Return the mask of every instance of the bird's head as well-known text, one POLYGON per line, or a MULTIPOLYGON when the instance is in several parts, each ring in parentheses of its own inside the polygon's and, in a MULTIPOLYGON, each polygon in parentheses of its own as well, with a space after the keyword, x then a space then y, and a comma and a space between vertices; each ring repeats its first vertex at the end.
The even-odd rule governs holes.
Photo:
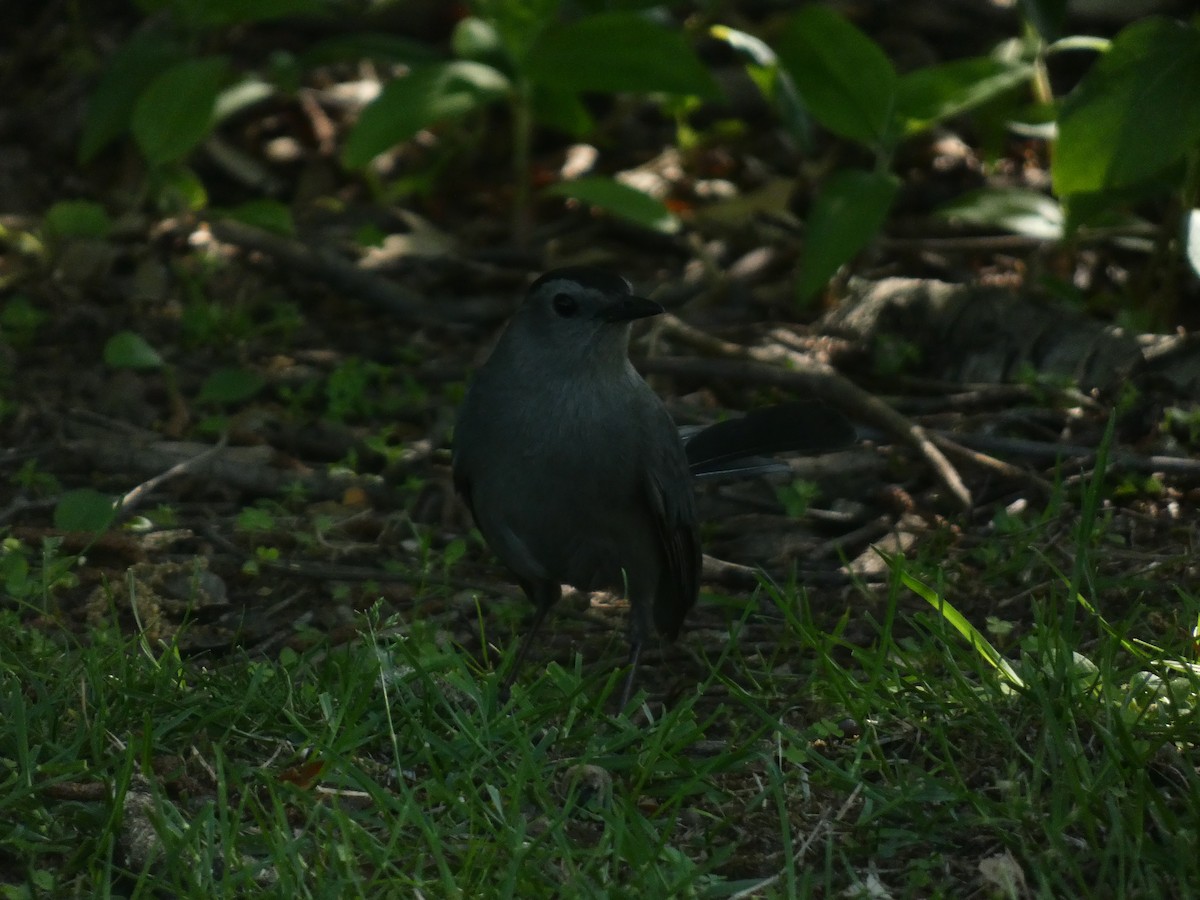
POLYGON ((580 362, 590 359, 626 358, 630 326, 633 320, 663 313, 663 307, 656 302, 633 295, 630 283, 621 277, 603 270, 589 267, 568 267, 550 271, 538 278, 530 287, 525 300, 514 321, 535 347, 525 347, 528 352, 538 352, 579 358, 580 362))

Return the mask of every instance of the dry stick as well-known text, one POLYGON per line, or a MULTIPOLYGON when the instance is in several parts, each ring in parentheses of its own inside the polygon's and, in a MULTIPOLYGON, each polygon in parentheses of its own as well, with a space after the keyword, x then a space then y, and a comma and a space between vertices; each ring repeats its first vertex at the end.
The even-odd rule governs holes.
POLYGON ((1053 493, 1053 487, 1049 481, 1008 462, 972 449, 959 442, 958 436, 952 438, 942 432, 931 432, 931 439, 948 454, 954 456, 983 468, 990 469, 1003 476, 1013 480, 1024 481, 1044 494, 1049 495, 1053 493))
POLYGON ((220 220, 210 224, 213 235, 219 240, 265 254, 286 267, 322 280, 335 289, 395 315, 401 319, 416 323, 491 321, 505 317, 511 310, 511 304, 486 299, 473 301, 457 300, 452 303, 438 303, 406 290, 388 279, 360 267, 353 262, 332 251, 287 238, 231 220, 220 220))
POLYGON ((165 482, 202 467, 211 459, 224 451, 228 443, 228 434, 222 434, 217 444, 187 459, 180 461, 161 473, 143 482, 125 494, 115 505, 114 516, 119 516, 131 511, 144 499, 147 494, 165 482))
POLYGON ((785 361, 799 368, 783 369, 758 359, 756 351, 706 335, 675 319, 667 324, 671 333, 700 348, 727 357, 718 359, 678 358, 656 358, 643 361, 644 371, 696 377, 713 377, 749 383, 775 386, 824 399, 903 438, 926 460, 945 487, 968 509, 972 506, 971 495, 958 473, 922 428, 858 387, 828 366, 778 348, 765 354, 775 364, 785 361))

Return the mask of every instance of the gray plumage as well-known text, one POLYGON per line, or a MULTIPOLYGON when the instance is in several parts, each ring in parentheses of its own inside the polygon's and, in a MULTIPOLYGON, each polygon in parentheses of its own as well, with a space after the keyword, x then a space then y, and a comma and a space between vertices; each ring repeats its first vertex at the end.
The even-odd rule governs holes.
POLYGON ((534 283, 485 364, 476 372, 458 416, 454 439, 454 481, 490 547, 512 572, 535 606, 536 615, 508 679, 518 670, 533 635, 566 583, 582 590, 611 590, 627 597, 632 608, 630 670, 624 694, 627 701, 641 647, 652 629, 673 640, 698 594, 701 555, 688 461, 677 430, 662 403, 630 363, 627 352, 631 321, 663 311, 658 304, 633 296, 626 280, 588 267, 550 271, 534 283))

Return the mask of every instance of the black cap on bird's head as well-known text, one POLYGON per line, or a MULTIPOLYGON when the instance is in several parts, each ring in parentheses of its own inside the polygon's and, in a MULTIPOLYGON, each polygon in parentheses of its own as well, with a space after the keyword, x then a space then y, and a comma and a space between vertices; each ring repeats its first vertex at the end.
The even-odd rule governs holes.
POLYGON ((627 323, 635 319, 657 315, 664 311, 661 305, 653 301, 633 295, 630 283, 622 277, 602 269, 584 266, 571 266, 548 271, 532 283, 528 291, 526 305, 549 311, 557 319, 578 319, 598 321, 606 323, 627 323))

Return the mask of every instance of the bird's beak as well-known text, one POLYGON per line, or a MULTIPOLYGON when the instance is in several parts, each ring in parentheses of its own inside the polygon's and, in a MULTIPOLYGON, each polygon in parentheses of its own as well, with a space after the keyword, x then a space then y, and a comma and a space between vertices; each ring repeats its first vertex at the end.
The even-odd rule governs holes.
POLYGON ((660 314, 665 311, 663 307, 655 301, 633 296, 625 296, 609 304, 601 311, 600 316, 604 321, 615 323, 628 321, 660 314))

